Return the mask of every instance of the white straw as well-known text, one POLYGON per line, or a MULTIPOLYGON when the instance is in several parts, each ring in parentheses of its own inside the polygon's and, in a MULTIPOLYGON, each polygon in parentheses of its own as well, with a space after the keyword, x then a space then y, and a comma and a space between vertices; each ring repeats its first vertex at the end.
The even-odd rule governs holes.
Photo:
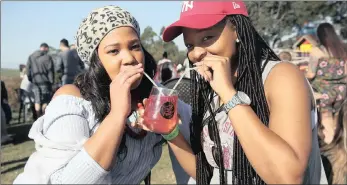
POLYGON ((184 73, 179 79, 175 85, 172 89, 169 95, 170 97, 174 91, 177 87, 178 85, 186 74, 188 72, 190 72, 190 70, 194 70, 198 68, 199 67, 195 67, 193 68, 189 68, 189 70, 186 70, 184 73))
POLYGON ((158 86, 149 76, 149 75, 144 72, 143 71, 144 74, 148 79, 149 80, 153 83, 152 84, 158 88, 158 86))

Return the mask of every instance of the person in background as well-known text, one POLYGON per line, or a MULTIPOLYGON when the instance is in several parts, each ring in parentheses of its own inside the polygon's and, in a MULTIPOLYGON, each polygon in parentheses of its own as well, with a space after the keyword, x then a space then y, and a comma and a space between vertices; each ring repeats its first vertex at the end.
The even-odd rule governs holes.
MULTIPOLYGON (((329 184, 347 184, 347 100, 346 98, 337 114, 336 127, 332 142, 329 144, 324 143, 326 142, 321 142, 321 147, 322 155, 326 157, 328 161, 328 165, 330 162, 331 169, 327 170, 327 175, 329 184)), ((321 129, 319 133, 322 138, 324 138, 324 134, 321 129)))
POLYGON ((12 140, 12 137, 8 134, 7 129, 8 126, 12 118, 11 108, 10 107, 8 103, 8 93, 4 82, 1 79, 1 144, 7 143, 8 142, 12 140))
POLYGON ((184 75, 185 69, 184 69, 182 64, 178 64, 176 68, 178 75, 178 77, 182 77, 180 76, 184 75))
POLYGON ((161 83, 163 83, 171 79, 173 75, 173 73, 171 69, 170 68, 171 63, 165 62, 167 63, 163 63, 161 69, 161 83))
POLYGON ((12 113, 11 108, 8 101, 8 92, 5 84, 4 81, 1 80, 1 106, 4 112, 6 118, 6 122, 4 123, 9 124, 12 119, 12 113))
POLYGON ((52 57, 48 55, 49 47, 45 42, 40 45, 40 49, 29 56, 27 64, 27 74, 29 81, 33 83, 33 90, 35 102, 35 109, 38 117, 40 117, 44 112, 47 105, 50 101, 52 96, 53 90, 52 88, 54 83, 54 74, 55 76, 54 63, 52 57))
POLYGON ((288 62, 292 61, 292 57, 290 53, 286 51, 282 51, 281 53, 280 51, 279 58, 284 62, 288 62))
POLYGON ((60 88, 63 84, 62 77, 63 79, 64 71, 64 60, 67 60, 67 53, 69 49, 68 41, 66 39, 62 39, 60 42, 59 47, 60 51, 56 57, 55 60, 55 73, 56 71, 55 77, 54 92, 60 88))
POLYGON ((77 46, 75 44, 71 44, 70 47, 70 49, 77 49, 77 46))
POLYGON ((160 60, 159 60, 157 65, 160 65, 167 62, 171 63, 172 62, 169 58, 168 60, 168 53, 165 51, 162 56, 163 58, 160 60))
POLYGON ((317 93, 321 94, 320 104, 319 105, 322 124, 324 128, 324 140, 328 145, 333 140, 336 124, 335 126, 334 115, 340 108, 346 96, 346 89, 347 55, 347 47, 338 36, 333 26, 328 23, 321 23, 317 29, 317 35, 321 45, 312 49, 310 56, 310 61, 306 75, 307 78, 310 79, 312 87, 317 93))
POLYGON ((20 89, 21 89, 28 93, 29 94, 31 95, 27 98, 30 98, 34 103, 34 95, 32 91, 33 87, 33 84, 29 81, 27 73, 27 70, 25 66, 22 71, 23 73, 22 82, 21 80, 20 89))
POLYGON ((22 71, 23 73, 23 77, 20 86, 21 91, 22 89, 23 94, 20 94, 25 97, 24 100, 24 104, 30 106, 28 107, 24 107, 25 109, 29 109, 32 111, 32 115, 34 122, 37 118, 37 115, 35 109, 35 96, 33 92, 33 85, 29 80, 27 75, 27 71, 25 66, 22 71))
POLYGON ((19 66, 20 76, 21 80, 22 79, 24 75, 24 69, 26 69, 26 66, 24 64, 20 64, 19 66))
POLYGON ((60 53, 59 54, 58 60, 61 60, 57 63, 60 64, 60 69, 62 72, 61 83, 62 81, 61 85, 71 84, 73 83, 76 76, 84 70, 84 65, 77 53, 76 49, 70 49, 69 47, 69 43, 66 39, 62 39, 60 42, 60 48, 62 52, 60 53))
POLYGON ((80 74, 86 71, 86 68, 84 63, 80 58, 78 55, 77 49, 75 48, 70 48, 70 50, 68 54, 67 72, 67 81, 65 82, 66 84, 73 83, 74 79, 80 74))
POLYGON ((169 59, 168 58, 168 53, 165 51, 163 54, 163 59, 160 60, 157 65, 157 72, 154 78, 155 81, 159 83, 162 83, 170 79, 175 78, 178 76, 176 68, 176 65, 169 59), (163 78, 163 74, 164 76, 164 81, 163 78), (164 71, 164 75, 163 73, 164 71))

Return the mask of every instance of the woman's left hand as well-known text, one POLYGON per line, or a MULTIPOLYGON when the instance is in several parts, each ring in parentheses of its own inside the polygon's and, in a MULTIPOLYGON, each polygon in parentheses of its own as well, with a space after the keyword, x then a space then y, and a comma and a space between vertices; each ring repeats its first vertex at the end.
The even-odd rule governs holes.
POLYGON ((215 92, 221 97, 223 101, 228 101, 236 92, 232 82, 232 78, 230 61, 227 57, 223 57, 215 55, 206 55, 201 62, 198 62, 194 64, 194 65, 198 67, 198 73, 204 77, 206 81, 208 81, 215 92))
MULTIPOLYGON (((137 122, 131 123, 131 126, 135 128, 139 128, 150 132, 155 132, 155 131, 147 127, 144 123, 145 122, 143 117, 144 117, 145 108, 143 107, 145 107, 147 102, 147 98, 146 97, 143 101, 143 104, 139 103, 138 103, 137 107, 138 107, 137 111, 138 115, 138 117, 136 121, 137 122)), ((179 119, 179 114, 178 116, 178 123, 176 124, 180 124, 181 122, 180 117, 179 119)), ((157 133, 160 134, 168 134, 166 133, 157 133)))

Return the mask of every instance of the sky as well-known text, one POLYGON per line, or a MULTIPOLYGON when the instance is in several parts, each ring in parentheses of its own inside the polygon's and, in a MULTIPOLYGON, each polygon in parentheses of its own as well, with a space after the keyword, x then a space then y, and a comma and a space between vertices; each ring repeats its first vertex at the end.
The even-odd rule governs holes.
MULTIPOLYGON (((127 10, 136 18, 140 25, 141 33, 147 26, 151 26, 158 35, 162 26, 167 26, 178 19, 181 8, 181 1, 88 1, 35 1, 31 2, 23 1, 6 1, 1 3, 1 68, 12 68, 17 69, 20 64, 26 64, 29 55, 33 52, 38 49, 41 43, 45 42, 49 45, 59 49, 59 43, 62 38, 66 38, 71 44, 75 42, 74 37, 81 22, 93 9, 108 5, 117 5, 127 10)), ((185 49, 182 36, 175 38, 174 42, 182 49, 185 49)))

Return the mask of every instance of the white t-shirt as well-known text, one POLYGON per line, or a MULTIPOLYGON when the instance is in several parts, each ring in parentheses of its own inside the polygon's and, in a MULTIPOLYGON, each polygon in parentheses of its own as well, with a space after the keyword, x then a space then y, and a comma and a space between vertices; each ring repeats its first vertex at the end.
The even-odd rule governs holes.
POLYGON ((31 92, 32 90, 33 84, 28 80, 28 76, 26 75, 24 75, 20 85, 20 88, 28 92, 31 92))
POLYGON ((164 59, 166 58, 159 60, 157 65, 160 65, 166 62, 170 62, 171 64, 172 61, 168 59, 164 59))

